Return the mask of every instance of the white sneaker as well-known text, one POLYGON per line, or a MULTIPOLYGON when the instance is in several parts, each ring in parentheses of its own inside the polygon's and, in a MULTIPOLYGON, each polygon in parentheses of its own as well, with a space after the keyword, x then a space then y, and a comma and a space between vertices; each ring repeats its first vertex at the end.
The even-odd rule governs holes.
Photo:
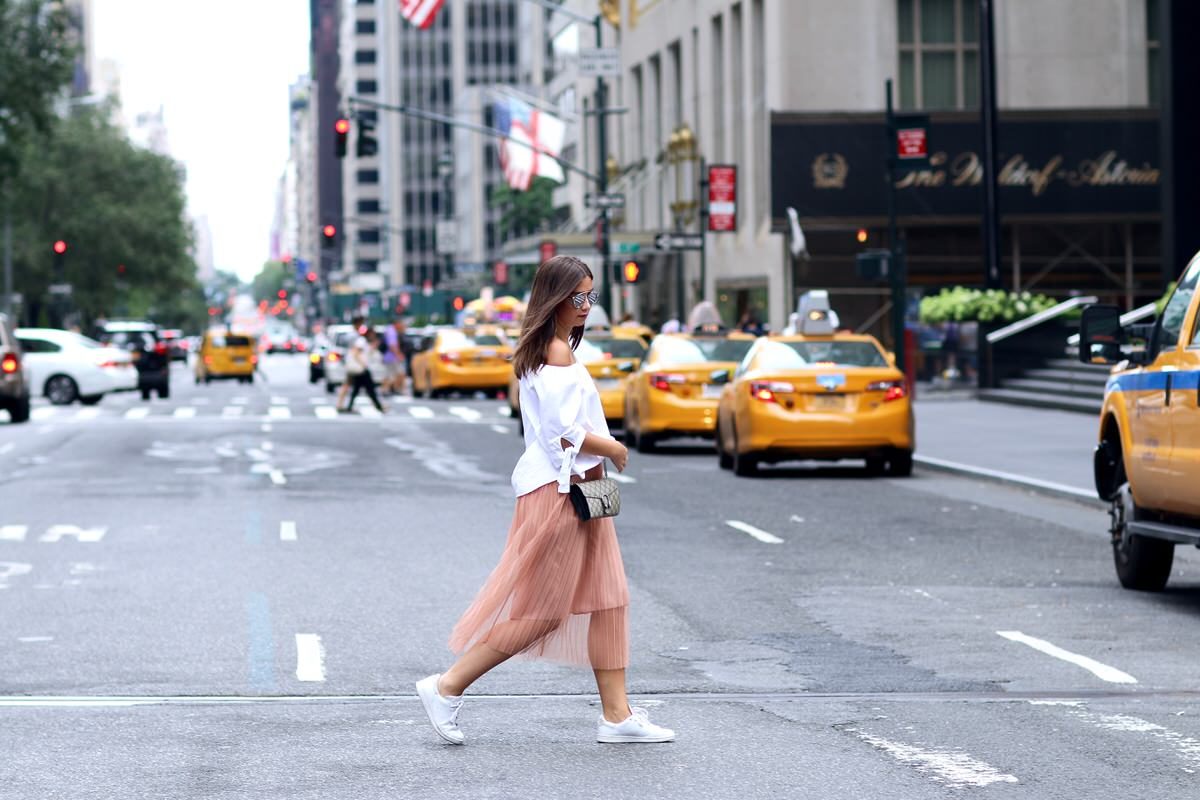
POLYGON ((457 716, 463 702, 463 697, 445 697, 440 694, 437 687, 441 674, 439 673, 418 681, 415 685, 425 711, 437 735, 447 742, 458 745, 464 744, 466 738, 457 725, 457 716))
POLYGON ((597 731, 597 741, 603 743, 634 743, 641 742, 650 743, 669 742, 675 739, 675 731, 650 723, 646 709, 632 706, 632 713, 627 719, 619 723, 610 722, 601 715, 597 731))

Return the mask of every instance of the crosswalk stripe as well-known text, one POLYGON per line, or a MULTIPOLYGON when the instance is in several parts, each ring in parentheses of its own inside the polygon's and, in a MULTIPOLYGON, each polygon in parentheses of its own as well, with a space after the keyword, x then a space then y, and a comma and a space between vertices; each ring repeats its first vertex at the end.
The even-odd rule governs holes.
POLYGON ((150 409, 143 407, 139 407, 135 408, 132 408, 125 412, 124 417, 126 419, 135 420, 144 418, 149 415, 150 409))
POLYGON ((50 418, 56 414, 57 409, 50 407, 34 408, 31 413, 31 418, 35 420, 41 420, 50 418))
POLYGON ((498 433, 506 435, 510 433, 511 429, 506 427, 502 425, 495 424, 491 426, 492 430, 498 433))
POLYGON ((482 415, 476 410, 471 408, 459 406, 452 406, 448 409, 451 414, 469 422, 473 422, 481 418, 482 415))
POLYGON ((314 408, 314 412, 317 417, 323 419, 335 419, 338 415, 337 410, 333 406, 325 405, 321 405, 314 408))
POLYGON ((361 417, 378 418, 383 415, 373 406, 368 405, 361 408, 359 413, 361 417))
POLYGON ((410 406, 408 410, 411 416, 421 419, 429 419, 434 417, 434 413, 432 409, 424 406, 410 406))
POLYGON ((76 412, 74 419, 78 421, 82 421, 94 419, 100 414, 100 409, 92 407, 87 408, 83 408, 76 412))
POLYGON ((180 407, 175 410, 173 416, 176 418, 191 418, 196 416, 196 409, 193 407, 180 407))
POLYGON ((23 541, 29 528, 24 525, 0 525, 0 541, 23 541))
POLYGON ((291 410, 286 406, 271 406, 269 410, 269 415, 271 418, 282 419, 286 419, 291 417, 291 410))

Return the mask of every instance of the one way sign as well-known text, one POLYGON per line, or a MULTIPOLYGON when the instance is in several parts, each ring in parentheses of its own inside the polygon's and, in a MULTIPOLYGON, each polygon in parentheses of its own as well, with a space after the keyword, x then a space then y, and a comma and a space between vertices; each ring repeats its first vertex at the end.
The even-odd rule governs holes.
POLYGON ((657 250, 665 251, 699 250, 703 248, 703 234, 685 233, 660 233, 655 235, 654 242, 657 250))

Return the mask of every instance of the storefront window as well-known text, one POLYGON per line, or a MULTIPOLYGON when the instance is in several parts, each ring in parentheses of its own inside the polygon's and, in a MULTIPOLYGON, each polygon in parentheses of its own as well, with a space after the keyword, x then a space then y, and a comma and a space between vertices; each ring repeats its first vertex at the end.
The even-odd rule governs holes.
POLYGON ((767 289, 764 285, 750 287, 718 287, 717 307, 723 324, 731 328, 740 328, 742 323, 748 316, 760 323, 765 323, 767 319, 767 289))
POLYGON ((979 32, 977 3, 973 0, 898 0, 899 68, 900 107, 906 109, 946 109, 975 107, 978 102, 978 48, 979 32))

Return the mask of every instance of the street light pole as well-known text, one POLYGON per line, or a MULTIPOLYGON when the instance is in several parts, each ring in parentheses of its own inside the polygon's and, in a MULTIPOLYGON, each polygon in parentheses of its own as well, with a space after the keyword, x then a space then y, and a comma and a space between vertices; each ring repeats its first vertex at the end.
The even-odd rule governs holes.
POLYGON ((995 70, 994 17, 993 0, 979 0, 980 28, 980 88, 981 124, 983 136, 983 176, 984 192, 983 231, 985 263, 985 286, 990 289, 999 289, 1002 284, 1001 274, 999 217, 996 168, 997 152, 997 108, 995 70))
MULTIPOLYGON (((450 151, 445 150, 438 162, 439 173, 443 182, 443 195, 442 199, 443 211, 443 219, 450 222, 454 217, 451 201, 452 181, 454 170, 453 156, 450 151)), ((453 277, 454 253, 448 250, 444 253, 445 259, 445 269, 442 277, 448 279, 453 277)), ((440 282, 439 277, 434 275, 434 283, 435 289, 440 282)))

